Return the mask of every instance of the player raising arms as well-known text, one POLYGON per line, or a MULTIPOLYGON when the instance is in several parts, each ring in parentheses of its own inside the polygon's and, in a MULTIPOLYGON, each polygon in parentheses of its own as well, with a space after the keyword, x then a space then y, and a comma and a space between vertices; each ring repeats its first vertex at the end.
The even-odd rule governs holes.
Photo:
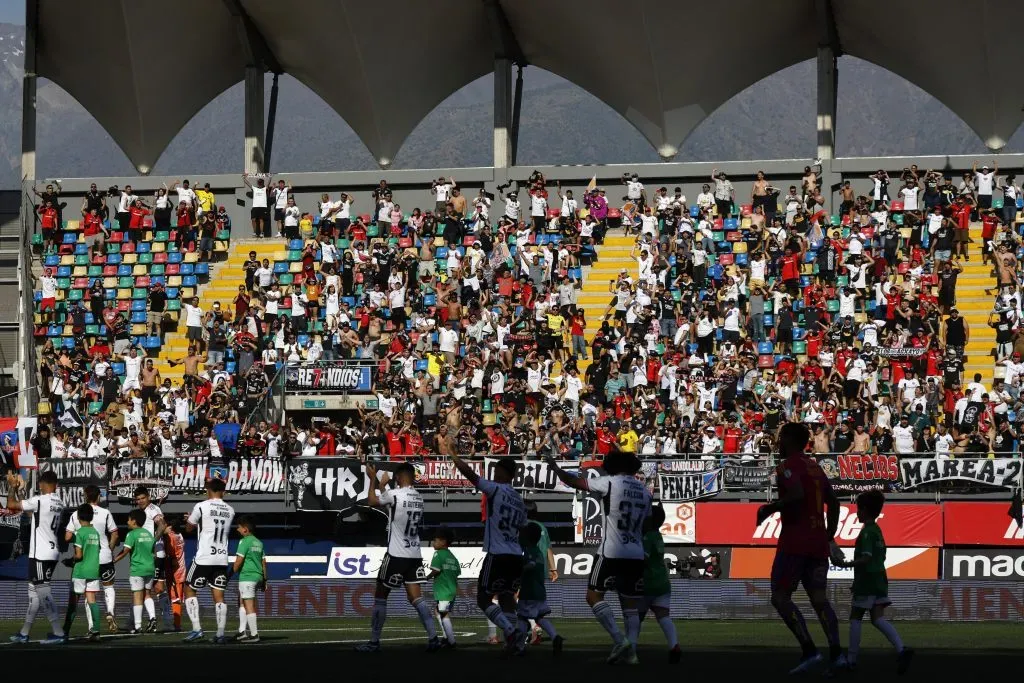
POLYGON ((414 488, 415 471, 411 464, 403 463, 394 470, 397 488, 385 490, 379 494, 376 468, 369 464, 364 465, 369 482, 368 504, 373 507, 386 508, 388 512, 388 548, 378 572, 374 604, 371 620, 371 639, 355 649, 361 652, 375 652, 380 650, 379 640, 386 618, 387 600, 391 590, 404 586, 410 603, 416 610, 427 634, 428 640, 427 651, 432 652, 441 648, 434 619, 428 605, 421 592, 421 584, 427 581, 421 554, 420 535, 424 505, 421 493, 414 488))
POLYGON ((463 476, 485 496, 487 509, 483 548, 486 555, 478 579, 477 603, 488 619, 504 631, 506 651, 525 648, 525 644, 517 630, 517 607, 516 594, 520 588, 523 554, 519 541, 520 530, 526 523, 526 509, 521 497, 511 484, 515 474, 516 462, 501 458, 495 465, 493 481, 481 478, 468 464, 453 453, 449 457, 463 476), (494 595, 498 596, 498 605, 491 602, 494 595))
POLYGON ((199 529, 196 553, 186 577, 185 594, 186 611, 193 629, 183 641, 188 642, 199 642, 205 638, 200 623, 200 613, 197 591, 207 586, 211 588, 214 600, 217 629, 216 644, 226 644, 225 631, 227 620, 227 606, 224 601, 224 591, 229 580, 228 561, 228 537, 235 514, 233 508, 222 500, 226 484, 221 479, 209 479, 205 485, 208 499, 195 505, 187 520, 186 530, 199 529))
POLYGON ((8 474, 8 510, 30 512, 29 580, 28 589, 29 599, 25 622, 18 633, 10 637, 10 642, 27 643, 34 620, 41 606, 53 629, 42 642, 46 644, 56 644, 64 642, 64 634, 57 609, 52 597, 50 581, 59 556, 57 537, 64 506, 60 497, 55 493, 58 485, 58 479, 55 473, 48 471, 39 475, 38 483, 40 494, 23 500, 19 496, 24 483, 18 475, 12 472, 8 474))
POLYGON ((839 503, 826 476, 817 463, 804 452, 811 436, 808 427, 801 423, 786 423, 779 430, 779 449, 782 460, 777 469, 778 500, 758 508, 757 521, 759 525, 776 512, 781 512, 781 530, 771 574, 771 602, 802 647, 802 660, 790 673, 803 673, 819 665, 823 660, 810 635, 804 617, 792 597, 799 584, 803 585, 825 631, 830 649, 830 663, 836 663, 841 654, 837 616, 826 595, 827 578, 830 554, 840 559, 842 555, 834 540, 839 518, 839 503))
MULTIPOLYGON (((119 532, 110 512, 99 505, 100 491, 96 485, 87 485, 83 491, 85 500, 93 509, 92 527, 98 532, 101 540, 99 552, 100 576, 106 609, 106 622, 111 633, 118 631, 114 615, 115 603, 115 591, 114 586, 115 570, 112 552, 118 544, 119 532)), ((65 534, 65 540, 69 543, 73 541, 76 533, 81 526, 77 511, 71 515, 65 534)), ((65 617, 65 631, 69 630, 75 612, 69 607, 65 617)))
POLYGON ((587 600, 597 620, 612 637, 614 645, 607 663, 624 662, 630 664, 638 663, 636 645, 640 630, 639 605, 644 593, 643 583, 644 567, 643 525, 651 510, 651 496, 645 485, 633 476, 641 467, 640 461, 632 454, 619 451, 607 455, 603 462, 604 475, 593 478, 568 473, 560 468, 553 457, 546 460, 559 479, 568 486, 600 498, 604 520, 603 534, 599 554, 588 581, 587 600), (605 593, 611 589, 618 593, 626 629, 625 639, 616 624, 612 608, 604 600, 605 593))

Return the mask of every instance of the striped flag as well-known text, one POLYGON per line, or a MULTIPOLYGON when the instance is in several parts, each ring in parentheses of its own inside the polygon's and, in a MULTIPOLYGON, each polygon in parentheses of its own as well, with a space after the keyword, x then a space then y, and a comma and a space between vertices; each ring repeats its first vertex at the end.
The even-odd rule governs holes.
POLYGON ((597 186, 597 179, 595 174, 590 181, 587 186, 587 192, 591 192, 595 190, 597 186))

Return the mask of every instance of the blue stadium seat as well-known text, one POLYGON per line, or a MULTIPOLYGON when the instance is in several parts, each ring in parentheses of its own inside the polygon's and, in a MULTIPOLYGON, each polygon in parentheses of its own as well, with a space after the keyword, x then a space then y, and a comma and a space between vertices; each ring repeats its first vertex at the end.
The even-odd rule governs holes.
POLYGON ((45 257, 44 262, 44 267, 54 267, 59 266, 60 262, 60 256, 56 255, 50 255, 45 257))
POLYGON ((210 264, 207 262, 203 262, 194 264, 194 274, 198 276, 208 276, 210 272, 210 264))
POLYGON ((57 270, 57 278, 67 278, 71 277, 72 269, 70 266, 59 266, 57 270))
POLYGON ((183 261, 183 253, 176 251, 175 252, 168 253, 167 263, 172 264, 181 264, 183 261))
POLYGON ((193 275, 187 275, 182 278, 182 285, 185 287, 193 287, 197 286, 197 278, 193 275))
POLYGON ((190 275, 194 275, 194 268, 193 264, 189 263, 184 263, 180 265, 179 274, 183 276, 190 275))
POLYGON ((147 309, 147 301, 144 299, 136 299, 131 301, 130 310, 134 312, 139 311, 145 312, 147 309))
POLYGON ((145 323, 147 317, 145 311, 135 311, 131 313, 130 322, 134 324, 139 323, 145 323))

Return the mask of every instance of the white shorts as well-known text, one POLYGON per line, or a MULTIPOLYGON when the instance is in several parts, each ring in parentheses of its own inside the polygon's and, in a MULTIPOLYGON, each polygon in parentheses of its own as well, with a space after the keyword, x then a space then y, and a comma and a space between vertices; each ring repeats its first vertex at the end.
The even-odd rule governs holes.
POLYGON ((130 576, 129 579, 131 591, 136 592, 144 590, 151 590, 153 585, 154 580, 154 576, 130 576))
POLYGON ((88 592, 96 593, 101 591, 101 584, 99 580, 92 580, 72 578, 73 590, 76 595, 82 595, 88 592))
POLYGON ((257 590, 257 582, 249 581, 240 581, 238 584, 239 597, 244 600, 247 599, 255 599, 257 590))
POLYGON ((540 619, 548 615, 551 611, 546 601, 530 600, 520 600, 518 603, 517 614, 521 617, 535 620, 540 619))
POLYGON ((440 613, 450 613, 454 604, 454 600, 446 600, 444 601, 437 601, 437 611, 440 613))
POLYGON ((122 385, 121 389, 122 393, 126 393, 133 389, 141 391, 141 386, 139 378, 134 378, 130 379, 126 379, 122 385))
POLYGON ((652 608, 656 607, 668 610, 671 604, 671 593, 667 593, 657 596, 644 596, 642 599, 642 606, 641 611, 644 612, 650 611, 652 608))
POLYGON ((885 607, 892 604, 891 599, 887 596, 858 596, 854 595, 851 602, 852 607, 866 610, 870 610, 875 606, 885 607))

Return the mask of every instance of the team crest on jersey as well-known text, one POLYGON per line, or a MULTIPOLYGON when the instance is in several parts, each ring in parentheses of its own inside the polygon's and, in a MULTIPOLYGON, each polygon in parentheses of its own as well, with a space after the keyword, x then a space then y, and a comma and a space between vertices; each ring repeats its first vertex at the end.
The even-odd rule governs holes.
POLYGON ((96 478, 105 479, 108 471, 108 467, 105 461, 102 462, 97 460, 93 462, 93 472, 96 478))

